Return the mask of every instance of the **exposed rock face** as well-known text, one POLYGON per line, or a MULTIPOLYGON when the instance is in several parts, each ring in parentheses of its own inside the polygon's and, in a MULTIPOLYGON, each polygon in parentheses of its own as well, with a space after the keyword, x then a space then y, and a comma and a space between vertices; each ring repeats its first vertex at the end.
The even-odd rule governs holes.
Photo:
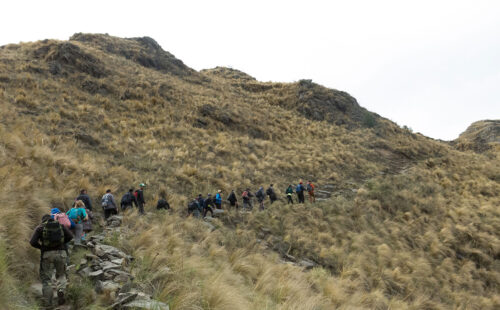
POLYGON ((483 121, 479 121, 472 124, 468 127, 466 131, 461 134, 458 139, 452 141, 452 144, 456 146, 460 150, 472 150, 476 152, 481 153, 491 149, 500 145, 500 120, 485 120, 483 121))
POLYGON ((170 53, 163 50, 159 44, 153 39, 149 37, 131 38, 124 40, 118 40, 111 36, 100 34, 90 34, 76 33, 69 40, 82 42, 91 43, 96 47, 106 52, 122 56, 135 62, 145 67, 154 69, 162 72, 180 76, 197 75, 197 72, 187 66, 180 60, 170 53))

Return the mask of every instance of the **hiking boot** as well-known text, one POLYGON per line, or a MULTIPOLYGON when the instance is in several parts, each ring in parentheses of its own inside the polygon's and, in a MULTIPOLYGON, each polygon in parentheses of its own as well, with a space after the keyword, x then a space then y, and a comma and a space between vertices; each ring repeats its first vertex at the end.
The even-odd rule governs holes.
POLYGON ((64 291, 62 290, 58 290, 57 294, 58 298, 58 305, 63 305, 65 302, 64 291))

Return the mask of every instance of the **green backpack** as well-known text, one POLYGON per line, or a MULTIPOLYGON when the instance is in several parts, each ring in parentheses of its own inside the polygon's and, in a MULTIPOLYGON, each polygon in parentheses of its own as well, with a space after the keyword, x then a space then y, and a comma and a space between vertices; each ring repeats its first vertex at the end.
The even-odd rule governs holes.
POLYGON ((51 219, 43 224, 42 239, 42 244, 44 248, 52 249, 60 247, 64 244, 64 232, 62 226, 56 221, 51 219))

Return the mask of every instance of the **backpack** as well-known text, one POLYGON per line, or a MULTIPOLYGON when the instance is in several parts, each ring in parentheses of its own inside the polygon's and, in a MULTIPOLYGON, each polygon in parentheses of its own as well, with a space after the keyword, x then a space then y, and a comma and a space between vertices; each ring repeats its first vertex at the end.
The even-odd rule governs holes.
POLYGON ((124 194, 121 200, 121 204, 124 205, 131 205, 132 203, 132 198, 130 193, 128 192, 125 194, 124 194))
POLYGON ((198 209, 198 202, 195 200, 191 202, 188 206, 188 210, 191 212, 197 209, 198 209))
POLYGON ((296 191, 298 193, 299 193, 303 192, 304 188, 303 190, 303 185, 299 184, 298 186, 297 184, 296 191))
POLYGON ((159 199, 157 203, 157 209, 169 209, 170 207, 168 203, 165 199, 159 199))
POLYGON ((64 226, 69 229, 72 227, 71 221, 68 216, 64 213, 59 213, 54 215, 54 220, 56 220, 60 224, 64 226))
POLYGON ((43 224, 42 237, 42 244, 44 248, 52 249, 57 248, 64 245, 64 233, 62 225, 56 220, 51 219, 43 224))
POLYGON ((101 206, 103 207, 107 207, 109 203, 109 194, 106 194, 102 196, 101 202, 101 206))
POLYGON ((266 191, 266 194, 270 196, 271 196, 273 191, 272 190, 270 186, 266 191))
POLYGON ((138 190, 136 190, 133 194, 136 199, 137 199, 138 195, 138 190))

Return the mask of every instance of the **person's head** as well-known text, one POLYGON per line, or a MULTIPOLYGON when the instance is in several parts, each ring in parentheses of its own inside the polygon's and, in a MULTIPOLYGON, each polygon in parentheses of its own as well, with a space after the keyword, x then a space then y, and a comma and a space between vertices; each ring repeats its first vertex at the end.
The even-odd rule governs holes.
POLYGON ((301 180, 299 184, 303 184, 303 182, 301 180))
POLYGON ((263 190, 263 186, 259 186, 261 187, 258 189, 263 190))
POLYGON ((273 184, 270 184, 270 187, 273 187, 273 184))
POLYGON ((107 189, 106 192, 107 193, 111 193, 111 189, 107 189))
POLYGON ((211 194, 209 193, 206 195, 209 197, 211 197, 211 194))
POLYGON ((82 189, 80 192, 80 194, 83 194, 81 195, 86 194, 87 194, 87 190, 86 189, 82 189))
POLYGON ((51 216, 47 214, 46 214, 42 216, 42 222, 45 222, 51 219, 51 216))
POLYGON ((77 200, 76 202, 75 200, 74 208, 84 208, 85 206, 85 205, 82 200, 77 200))
POLYGON ((141 190, 145 188, 143 187, 147 186, 143 183, 140 183, 139 186, 141 190))
POLYGON ((221 191, 219 188, 218 193, 222 193, 222 189, 221 191))
POLYGON ((131 193, 133 193, 134 189, 135 188, 130 188, 129 191, 131 193))
POLYGON ((234 189, 230 191, 232 192, 233 193, 234 193, 234 189))
POLYGON ((202 194, 200 194, 199 193, 198 198, 202 198, 202 194))

